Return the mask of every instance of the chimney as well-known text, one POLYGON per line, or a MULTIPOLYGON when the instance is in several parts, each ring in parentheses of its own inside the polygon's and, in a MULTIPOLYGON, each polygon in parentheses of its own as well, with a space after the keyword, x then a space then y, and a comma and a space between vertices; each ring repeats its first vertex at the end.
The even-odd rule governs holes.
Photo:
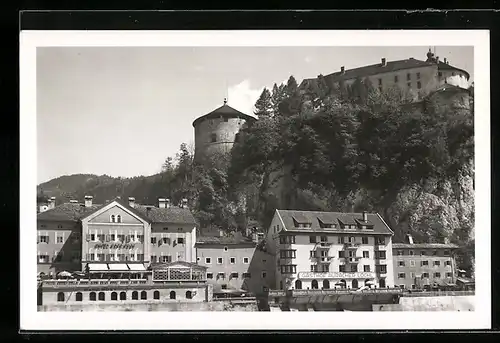
POLYGON ((414 244, 413 238, 411 234, 407 234, 408 243, 410 244, 414 244))
POLYGON ((385 66, 383 67, 387 66, 386 58, 382 58, 381 60, 382 66, 385 66))
POLYGON ((56 199, 55 197, 51 197, 48 202, 48 209, 52 209, 55 208, 55 203, 56 199))
POLYGON ((368 215, 367 211, 363 211, 363 221, 365 222, 369 221, 368 220, 367 213, 368 215))
POLYGON ((341 74, 345 74, 345 68, 343 65, 341 68, 341 74))
POLYGON ((134 197, 130 197, 128 198, 129 204, 129 206, 133 208, 135 207, 135 199, 134 197))
POLYGON ((70 202, 71 203, 78 203, 78 200, 71 199, 70 202))
POLYGON ((444 63, 447 64, 447 58, 445 56, 444 61, 444 63))
POLYGON ((439 63, 439 56, 436 56, 435 60, 436 58, 436 63, 439 63))
POLYGON ((93 196, 91 196, 87 195, 86 197, 85 195, 85 207, 91 207, 92 205, 93 196))
POLYGON ((187 208, 187 204, 188 200, 186 199, 182 199, 182 208, 187 208))
POLYGON ((146 209, 146 215, 149 216, 151 210, 151 206, 147 206, 146 209))
POLYGON ((166 199, 164 198, 159 198, 158 200, 159 206, 157 207, 161 208, 165 208, 166 204, 166 199))
POLYGON ((170 208, 170 199, 166 199, 165 201, 166 205, 166 208, 170 208))

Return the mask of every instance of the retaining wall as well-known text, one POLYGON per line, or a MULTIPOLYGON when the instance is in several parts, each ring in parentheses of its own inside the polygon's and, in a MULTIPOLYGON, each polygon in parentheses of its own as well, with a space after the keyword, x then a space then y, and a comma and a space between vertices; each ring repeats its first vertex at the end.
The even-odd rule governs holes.
POLYGON ((475 307, 475 296, 437 296, 435 297, 401 297, 399 303, 402 311, 474 311, 475 307))

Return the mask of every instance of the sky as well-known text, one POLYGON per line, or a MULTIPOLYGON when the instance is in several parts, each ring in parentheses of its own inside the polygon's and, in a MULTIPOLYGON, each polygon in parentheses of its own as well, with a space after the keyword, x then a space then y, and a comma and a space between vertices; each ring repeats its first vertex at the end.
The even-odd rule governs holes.
MULTIPOLYGON (((166 157, 174 157, 182 143, 194 144, 194 130, 191 123, 197 118, 221 106, 226 96, 231 107, 251 115, 254 103, 264 87, 271 88, 274 83, 286 82, 290 75, 294 76, 299 84, 304 79, 339 71, 342 65, 347 69, 378 63, 384 56, 388 61, 411 58, 425 60, 428 47, 41 47, 37 51, 37 182, 42 183, 63 175, 84 173, 128 177, 158 173, 166 157)), ((434 47, 441 61, 446 57, 451 65, 467 70, 473 79, 473 47, 434 47)))

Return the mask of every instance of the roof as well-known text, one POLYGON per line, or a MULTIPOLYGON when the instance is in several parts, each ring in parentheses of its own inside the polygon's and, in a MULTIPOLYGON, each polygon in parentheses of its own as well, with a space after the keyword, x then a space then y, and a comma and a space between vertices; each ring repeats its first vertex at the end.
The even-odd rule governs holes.
POLYGON ((256 246, 256 243, 252 240, 248 238, 241 236, 236 235, 236 236, 233 235, 229 236, 216 237, 212 236, 201 236, 197 237, 197 240, 195 246, 206 245, 241 245, 256 246))
POLYGON ((393 235, 392 231, 378 214, 374 213, 368 213, 367 216, 368 222, 363 222, 363 213, 351 213, 333 212, 313 211, 285 210, 276 210, 281 217, 285 226, 284 231, 301 232, 313 232, 336 233, 355 233, 382 234, 393 235), (358 222, 361 225, 373 226, 373 230, 361 229, 359 225, 355 230, 345 230, 340 228, 340 224, 357 225, 358 222), (306 222, 311 224, 311 228, 296 228, 294 222, 294 218, 305 218, 306 222), (332 228, 326 229, 320 227, 320 221, 326 224, 338 224, 337 228, 331 229, 332 228))
POLYGON ((454 249, 459 248, 459 246, 454 244, 432 243, 419 243, 415 244, 403 243, 393 243, 392 245, 393 249, 405 249, 403 248, 412 249, 426 248, 445 249, 454 249))
POLYGON ((94 212, 103 205, 95 204, 86 208, 84 204, 76 203, 64 203, 53 208, 37 214, 37 220, 48 221, 77 221, 82 219, 94 212))
POLYGON ((453 91, 458 92, 462 92, 469 93, 470 95, 470 90, 465 88, 464 88, 454 85, 446 83, 445 83, 430 93, 429 96, 432 96, 437 93, 447 91, 445 92, 453 91))
POLYGON ((196 126, 200 121, 213 118, 217 118, 221 116, 227 117, 240 118, 244 119, 248 121, 251 120, 255 120, 255 118, 237 110, 231 107, 226 104, 224 104, 224 105, 207 114, 202 116, 195 119, 192 125, 196 126))
POLYGON ((185 224, 189 224, 196 225, 196 221, 191 211, 187 208, 174 207, 166 208, 160 208, 153 206, 140 205, 136 204, 133 209, 137 211, 141 216, 146 218, 154 223, 168 223, 185 224))
MULTIPOLYGON (((343 74, 341 71, 333 73, 323 76, 328 78, 332 78, 336 81, 347 80, 354 79, 360 77, 360 78, 394 71, 431 66, 436 66, 436 62, 429 62, 411 58, 410 59, 391 61, 387 61, 385 67, 380 63, 375 64, 352 69, 346 69, 343 74)), ((465 73, 469 80, 469 73, 461 69, 452 66, 443 62, 439 62, 437 65, 438 69, 445 70, 456 70, 465 73)), ((315 79, 307 79, 303 81, 317 80, 315 79)))

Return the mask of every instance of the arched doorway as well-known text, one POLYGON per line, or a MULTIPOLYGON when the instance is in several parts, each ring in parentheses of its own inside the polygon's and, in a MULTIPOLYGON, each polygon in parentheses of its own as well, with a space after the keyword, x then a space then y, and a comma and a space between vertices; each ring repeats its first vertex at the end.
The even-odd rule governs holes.
POLYGON ((192 292, 190 291, 186 291, 186 299, 192 299, 192 292))
POLYGON ((65 294, 62 292, 58 292, 57 297, 57 301, 60 302, 64 302, 65 300, 65 294))
POLYGON ((90 301, 96 301, 96 294, 95 292, 91 292, 89 296, 90 301))
POLYGON ((99 292, 98 297, 99 301, 104 301, 105 299, 105 293, 103 292, 99 292))
POLYGON ((132 294, 132 300, 138 300, 138 293, 137 291, 133 291, 132 294))
POLYGON ((323 289, 330 289, 330 284, 329 280, 323 280, 323 289))
POLYGON ((175 291, 171 291, 170 294, 170 299, 176 299, 176 292, 175 291))
POLYGON ((299 290, 302 289, 302 284, 301 280, 296 280, 295 283, 295 289, 299 290))
POLYGON ((382 288, 386 288, 386 282, 384 278, 381 278, 379 281, 379 287, 382 288))
POLYGON ((357 279, 353 279, 352 282, 352 287, 353 289, 357 289, 358 287, 358 281, 357 279))
POLYGON ((158 291, 154 291, 153 297, 155 300, 159 300, 160 298, 160 292, 158 291))
POLYGON ((126 292, 120 292, 120 300, 126 300, 127 296, 126 298, 126 292))
POLYGON ((315 280, 312 280, 311 284, 311 288, 314 289, 318 289, 318 281, 314 279, 315 280))
POLYGON ((141 294, 141 300, 147 300, 147 293, 146 291, 142 291, 141 294))
POLYGON ((82 302, 81 301, 83 300, 83 296, 81 292, 77 292, 75 295, 76 301, 82 302))
POLYGON ((345 279, 341 279, 340 282, 340 287, 345 289, 346 287, 347 289, 347 284, 345 279))
POLYGON ((117 292, 112 292, 111 295, 111 300, 118 300, 118 297, 117 292))
POLYGON ((369 288, 374 287, 374 282, 370 279, 365 279, 364 281, 364 285, 369 287, 371 287, 369 288))

